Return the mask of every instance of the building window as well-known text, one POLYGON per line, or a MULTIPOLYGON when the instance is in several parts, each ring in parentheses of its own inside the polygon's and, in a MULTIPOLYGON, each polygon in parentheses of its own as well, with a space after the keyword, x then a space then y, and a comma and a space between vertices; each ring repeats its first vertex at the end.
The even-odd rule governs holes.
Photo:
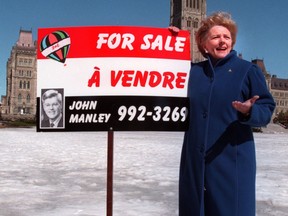
POLYGON ((19 88, 22 89, 22 81, 20 79, 19 88))
POLYGON ((19 66, 32 66, 33 62, 33 59, 27 58, 19 58, 18 63, 19 66))
POLYGON ((193 21, 193 28, 198 28, 199 26, 199 21, 200 20, 196 19, 193 21))
POLYGON ((18 96, 18 102, 21 103, 22 101, 22 95, 20 93, 18 96))
POLYGON ((191 8, 192 8, 192 1, 194 0, 186 0, 186 7, 191 8))
POLYGON ((27 81, 27 89, 30 89, 30 81, 27 81))
POLYGON ((30 95, 28 94, 26 98, 26 102, 29 103, 30 103, 30 95))
POLYGON ((187 22, 187 27, 190 28, 192 27, 192 21, 191 17, 188 17, 187 22))
POLYGON ((20 66, 23 65, 23 58, 20 58, 18 63, 20 66))

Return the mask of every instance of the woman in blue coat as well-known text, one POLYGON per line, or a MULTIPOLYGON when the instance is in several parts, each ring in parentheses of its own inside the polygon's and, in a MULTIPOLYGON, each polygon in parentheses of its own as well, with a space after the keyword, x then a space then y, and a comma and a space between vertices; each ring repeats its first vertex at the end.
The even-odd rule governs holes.
POLYGON ((251 127, 259 127, 267 125, 270 121, 275 105, 274 101, 267 88, 263 74, 259 67, 252 63, 239 58, 233 48, 236 41, 237 26, 228 13, 218 12, 206 18, 196 34, 196 40, 200 51, 207 60, 203 62, 192 64, 189 81, 188 94, 190 101, 190 122, 189 129, 185 134, 181 158, 179 190, 179 216, 255 216, 255 181, 256 173, 255 146, 251 127))

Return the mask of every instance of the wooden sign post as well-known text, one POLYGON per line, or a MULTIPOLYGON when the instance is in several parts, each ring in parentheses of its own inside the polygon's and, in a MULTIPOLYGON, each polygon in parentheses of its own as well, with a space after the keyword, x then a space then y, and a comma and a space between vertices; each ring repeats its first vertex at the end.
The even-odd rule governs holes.
POLYGON ((107 159, 107 200, 107 204, 106 208, 107 216, 112 216, 113 214, 113 173, 114 155, 114 133, 113 128, 110 128, 110 129, 108 132, 107 159))

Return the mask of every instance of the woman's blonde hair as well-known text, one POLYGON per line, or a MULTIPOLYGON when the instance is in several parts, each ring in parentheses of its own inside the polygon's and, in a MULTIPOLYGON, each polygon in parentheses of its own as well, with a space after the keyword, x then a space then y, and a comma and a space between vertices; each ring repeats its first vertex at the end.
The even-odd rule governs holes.
POLYGON ((204 57, 206 56, 206 53, 203 47, 203 43, 206 41, 208 34, 209 31, 212 27, 217 25, 222 26, 226 28, 230 31, 232 39, 232 48, 236 42, 237 26, 235 22, 232 19, 230 14, 225 12, 216 12, 209 16, 205 19, 202 21, 202 25, 196 33, 196 42, 199 50, 204 57))

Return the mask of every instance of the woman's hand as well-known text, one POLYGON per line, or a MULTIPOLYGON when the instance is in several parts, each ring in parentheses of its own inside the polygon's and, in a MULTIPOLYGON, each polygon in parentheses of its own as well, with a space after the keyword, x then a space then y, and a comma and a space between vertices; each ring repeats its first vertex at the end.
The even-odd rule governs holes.
POLYGON ((178 27, 174 26, 169 26, 168 29, 174 34, 178 34, 180 30, 178 27))
POLYGON ((244 102, 236 101, 234 101, 232 102, 232 106, 238 111, 242 113, 243 115, 248 116, 250 113, 251 108, 257 99, 259 99, 259 97, 260 96, 256 95, 255 96, 251 98, 244 102))

